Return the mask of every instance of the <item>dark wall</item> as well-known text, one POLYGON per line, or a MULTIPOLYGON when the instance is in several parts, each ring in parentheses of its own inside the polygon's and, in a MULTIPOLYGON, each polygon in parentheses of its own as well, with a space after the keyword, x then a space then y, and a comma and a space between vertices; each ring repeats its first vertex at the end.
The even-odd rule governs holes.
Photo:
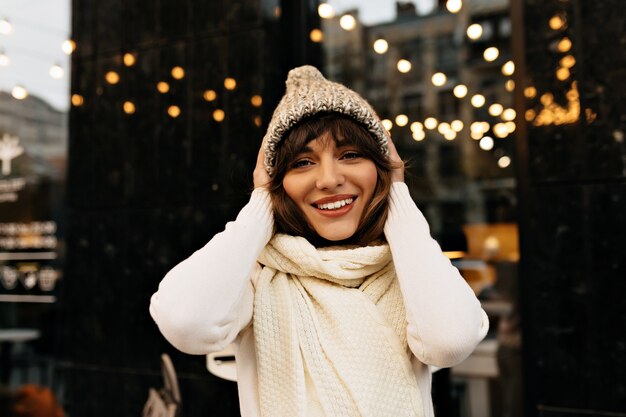
POLYGON ((84 103, 71 109, 68 184, 67 266, 59 300, 58 350, 61 361, 58 371, 59 386, 68 414, 76 416, 139 416, 150 386, 161 387, 159 355, 168 351, 180 376, 184 416, 239 415, 235 384, 215 378, 206 371, 204 357, 177 353, 161 336, 148 313, 149 298, 166 272, 208 241, 246 203, 252 186, 251 175, 264 131, 272 111, 283 92, 287 69, 301 63, 317 63, 309 45, 286 42, 295 31, 308 29, 314 5, 281 8, 278 0, 182 1, 178 0, 104 1, 73 0, 73 38, 78 45, 72 60, 72 93, 82 95, 84 103), (138 59, 133 66, 125 67, 122 56, 129 51, 138 59), (104 75, 113 70, 121 77, 117 84, 106 83, 104 75), (172 77, 171 68, 181 66, 186 74, 180 81, 172 77), (235 77, 238 86, 231 91, 224 88, 225 77, 235 77), (155 88, 159 81, 168 81, 171 90, 163 95, 155 88), (216 108, 224 110, 226 118, 220 124, 211 117, 216 108), (202 96, 207 89, 216 90, 217 100, 208 103, 202 96), (180 115, 173 119, 166 111, 171 104, 180 107, 180 115), (262 95, 263 105, 258 109, 249 101, 253 95, 262 95), (133 102, 136 112, 127 115, 122 108, 126 101, 133 102))
POLYGON ((624 5, 620 0, 587 1, 583 0, 518 0, 512 11, 518 29, 523 21, 525 30, 516 37, 517 105, 521 139, 518 144, 522 253, 521 283, 523 296, 525 390, 528 416, 558 416, 603 415, 626 416, 626 304, 622 300, 626 290, 626 262, 624 237, 626 233, 626 168, 625 119, 626 63, 624 30, 626 18, 620 11, 624 5), (545 123, 526 111, 533 110, 538 115, 543 107, 541 95, 551 93, 555 104, 566 108, 573 81, 577 84, 580 113, 574 121, 545 123), (555 74, 561 58, 572 53, 576 62, 569 78, 560 81, 555 74), (548 22, 555 15, 563 16, 566 23, 562 29, 552 30, 548 22), (559 52, 558 41, 566 36, 572 41, 571 52, 559 52), (521 86, 534 86, 538 90, 535 98, 526 97, 521 86))

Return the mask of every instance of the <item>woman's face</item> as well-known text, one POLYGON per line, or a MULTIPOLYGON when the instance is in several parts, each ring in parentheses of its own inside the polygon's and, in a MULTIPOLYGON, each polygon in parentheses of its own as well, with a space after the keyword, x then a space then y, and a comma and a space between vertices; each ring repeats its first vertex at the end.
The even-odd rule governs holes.
POLYGON ((303 213, 307 221, 320 237, 330 241, 339 241, 350 238, 356 232, 362 216, 372 197, 378 179, 376 167, 373 161, 362 156, 354 145, 343 146, 327 135, 310 141, 300 154, 293 160, 283 180, 283 188, 287 194, 303 213))

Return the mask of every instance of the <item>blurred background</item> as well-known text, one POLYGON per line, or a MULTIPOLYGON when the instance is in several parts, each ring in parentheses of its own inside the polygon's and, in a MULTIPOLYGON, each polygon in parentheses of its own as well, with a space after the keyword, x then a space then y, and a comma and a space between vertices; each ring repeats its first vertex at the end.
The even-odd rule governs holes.
POLYGON ((150 389, 164 386, 160 355, 168 352, 176 371, 182 403, 176 408, 179 416, 239 416, 236 383, 208 371, 207 358, 179 353, 162 338, 148 313, 149 298, 166 272, 224 228, 249 198, 257 152, 273 110, 282 95, 288 70, 303 63, 318 66, 326 77, 358 91, 373 105, 409 165, 407 179, 412 196, 429 221, 432 233, 483 303, 492 323, 490 333, 465 363, 433 374, 433 394, 437 417, 626 416, 625 204, 626 152, 625 142, 626 24, 620 0, 336 0, 126 1, 0 0, 0 409, 29 396, 71 416, 141 416, 150 389))

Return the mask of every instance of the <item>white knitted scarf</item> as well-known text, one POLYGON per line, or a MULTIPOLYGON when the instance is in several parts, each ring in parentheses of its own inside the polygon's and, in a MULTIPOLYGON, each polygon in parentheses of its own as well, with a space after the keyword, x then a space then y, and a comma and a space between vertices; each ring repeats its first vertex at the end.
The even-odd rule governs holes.
POLYGON ((257 281, 253 323, 256 346, 260 407, 262 417, 336 416, 395 417, 423 416, 422 400, 412 368, 407 344, 405 310, 388 245, 349 248, 345 247, 315 248, 305 238, 276 234, 258 258, 264 267, 257 281))

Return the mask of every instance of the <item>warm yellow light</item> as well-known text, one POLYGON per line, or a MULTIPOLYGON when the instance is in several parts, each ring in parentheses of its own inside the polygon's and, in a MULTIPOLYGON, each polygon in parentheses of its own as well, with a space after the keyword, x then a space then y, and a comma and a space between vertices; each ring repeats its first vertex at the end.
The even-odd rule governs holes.
POLYGON ((504 168, 508 167, 511 163, 511 158, 507 156, 503 156, 498 159, 498 165, 500 168, 504 168))
POLYGON ((392 121, 388 119, 385 119, 381 121, 381 122, 384 128, 388 131, 390 131, 391 130, 393 126, 393 122, 392 121))
POLYGON ((373 48, 375 52, 379 54, 383 54, 387 52, 388 48, 388 42, 384 39, 377 39, 373 44, 373 48))
POLYGON ((123 109, 126 114, 134 114, 136 110, 134 103, 133 103, 130 101, 125 101, 123 104, 123 109))
POLYGON ((333 8, 330 4, 326 3, 321 3, 318 7, 318 13, 320 17, 325 19, 329 19, 335 16, 335 13, 333 8))
POLYGON ((559 15, 555 15, 549 20, 549 24, 550 28, 554 30, 558 30, 562 28, 565 24, 565 20, 559 15))
POLYGON ((566 68, 571 68, 575 65, 576 61, 574 57, 571 55, 565 55, 560 61, 561 66, 565 67, 566 68))
POLYGON ((423 130, 423 124, 419 122, 412 122, 410 126, 410 130, 414 132, 416 131, 423 130))
POLYGON ((356 26, 356 20, 353 15, 348 14, 346 14, 341 17, 339 22, 341 27, 345 30, 348 31, 353 30, 356 26))
POLYGON ((10 21, 6 18, 2 18, 0 21, 0 34, 5 35, 10 35, 13 31, 13 27, 10 21))
POLYGON ((217 109, 212 112, 213 119, 217 122, 222 122, 225 118, 225 112, 221 109, 217 109))
POLYGON ((498 57, 499 56, 499 52, 498 48, 494 47, 489 47, 484 50, 483 55, 484 59, 488 62, 490 62, 495 61, 498 57))
POLYGON ((120 79, 119 75, 115 72, 114 71, 110 71, 105 74, 105 80, 110 84, 114 85, 118 83, 120 79))
POLYGON ((206 90, 203 94, 203 98, 207 101, 210 102, 215 100, 217 98, 217 94, 214 90, 208 89, 210 90, 206 90))
POLYGON ((449 123, 445 122, 441 122, 438 126, 437 129, 439 133, 443 135, 451 130, 451 127, 449 123))
POLYGON ((562 39, 561 39, 557 45, 557 47, 558 51, 563 53, 568 52, 571 48, 572 47, 572 43, 570 39, 566 37, 562 39))
POLYGON ((483 33, 483 29, 481 25, 477 23, 473 24, 468 27, 466 32, 468 37, 473 40, 477 40, 481 37, 483 33))
POLYGON ((493 126, 493 133, 496 137, 501 138, 505 138, 509 133, 509 131, 505 123, 498 123, 493 126))
POLYGON ((489 114, 492 116, 496 117, 503 113, 503 107, 501 104, 495 103, 491 105, 490 105, 488 109, 489 114))
POLYGON ((554 95, 553 97, 552 93, 544 93, 540 98, 540 102, 545 106, 547 106, 553 103, 554 99, 554 95))
POLYGON ((488 122, 484 121, 480 122, 482 127, 482 131, 486 133, 487 132, 491 129, 491 127, 488 122))
POLYGON ((123 61, 126 66, 129 67, 133 66, 136 62, 136 60, 135 56, 131 53, 125 53, 123 57, 123 61))
POLYGON ((573 102, 578 100, 579 98, 579 94, 576 88, 573 88, 569 90, 568 91, 566 94, 568 101, 573 102))
POLYGON ((400 59, 397 63, 397 68, 399 72, 403 73, 407 73, 411 70, 412 66, 411 62, 405 59, 400 59))
POLYGON ((157 83, 157 89, 160 93, 164 93, 163 94, 168 92, 170 88, 169 84, 166 82, 162 81, 157 83))
POLYGON ((484 136, 480 141, 479 144, 480 148, 486 151, 493 149, 494 143, 494 139, 488 136, 484 136))
POLYGON ((63 77, 64 73, 64 71, 62 67, 58 64, 55 64, 50 67, 49 71, 49 75, 53 78, 55 79, 59 79, 63 77))
POLYGON ((66 40, 62 42, 61 47, 62 51, 66 54, 68 55, 72 54, 75 49, 76 49, 76 43, 72 40, 66 40))
POLYGON ((424 121, 424 125, 426 128, 431 130, 436 128, 438 123, 437 119, 433 117, 429 117, 424 121))
POLYGON ((485 101, 486 101, 484 96, 480 94, 477 94, 473 95, 470 101, 471 101, 472 106, 478 108, 482 107, 485 103, 485 101))
POLYGON ((446 8, 452 13, 457 13, 461 10, 462 6, 462 1, 460 0, 447 0, 446 4, 446 8))
POLYGON ((170 106, 169 106, 167 111, 169 116, 173 118, 175 118, 179 116, 181 112, 180 108, 178 106, 174 105, 170 106))
POLYGON ((526 121, 530 122, 533 121, 536 116, 536 113, 534 109, 530 109, 525 112, 525 117, 526 121))
POLYGON ((567 80, 570 76, 570 72, 568 68, 560 67, 561 68, 557 69, 556 74, 557 79, 561 80, 562 81, 567 80))
POLYGON ((455 86, 453 90, 453 94, 458 98, 462 98, 466 96, 468 92, 468 88, 464 85, 462 84, 458 84, 460 85, 455 86))
POLYGON ((323 33, 320 29, 316 28, 314 29, 312 29, 310 33, 310 37, 311 41, 318 43, 323 41, 323 33))
POLYGON ((506 121, 510 121, 514 120, 516 116, 516 111, 510 107, 502 112, 502 114, 501 118, 506 121))
POLYGON ((524 93, 525 97, 529 98, 533 98, 536 96, 537 92, 536 88, 533 86, 529 86, 524 89, 524 93))
POLYGON ((398 126, 403 127, 407 125, 408 121, 408 117, 404 114, 401 114, 397 116, 396 115, 395 122, 398 126))
POLYGON ((253 118, 253 123, 254 123, 256 127, 261 127, 262 123, 262 118, 258 115, 253 118))
POLYGON ((450 141, 455 139, 458 133, 453 130, 447 130, 443 135, 446 140, 450 141))
POLYGON ((459 121, 458 119, 451 122, 451 127, 455 132, 459 132, 463 129, 464 125, 464 124, 460 119, 459 121))
POLYGON ((510 135, 512 133, 516 130, 516 126, 515 122, 511 121, 507 121, 509 122, 504 123, 510 135))
POLYGON ((71 97, 71 101, 72 105, 77 106, 75 107, 82 106, 84 103, 84 99, 81 95, 77 94, 73 94, 71 97))
POLYGON ((185 72, 183 68, 179 66, 175 66, 177 67, 173 67, 171 71, 171 74, 173 78, 179 80, 185 77, 185 72))
POLYGON ((473 132, 481 133, 481 134, 485 132, 482 122, 476 121, 470 124, 470 131, 473 132))
POLYGON ((512 61, 508 61, 502 66, 501 70, 503 75, 507 76, 511 76, 514 72, 515 68, 514 62, 512 61))
POLYGON ((228 90, 234 90, 236 87, 237 83, 235 79, 231 77, 228 77, 224 79, 224 87, 228 90))
POLYGON ((507 91, 512 92, 515 88, 515 84, 514 80, 507 80, 505 84, 505 88, 507 91))
POLYGON ((446 75, 442 72, 438 72, 434 74, 433 75, 431 79, 433 85, 438 86, 442 86, 446 83, 447 79, 446 75))
POLYGON ((251 104, 255 107, 260 107, 262 104, 262 97, 259 95, 255 95, 251 97, 251 104))
POLYGON ((470 137, 475 140, 480 140, 483 136, 483 132, 473 131, 470 132, 470 137))
POLYGON ((417 130, 412 133, 412 136, 415 141, 420 141, 424 140, 426 136, 424 131, 422 130, 417 130))

